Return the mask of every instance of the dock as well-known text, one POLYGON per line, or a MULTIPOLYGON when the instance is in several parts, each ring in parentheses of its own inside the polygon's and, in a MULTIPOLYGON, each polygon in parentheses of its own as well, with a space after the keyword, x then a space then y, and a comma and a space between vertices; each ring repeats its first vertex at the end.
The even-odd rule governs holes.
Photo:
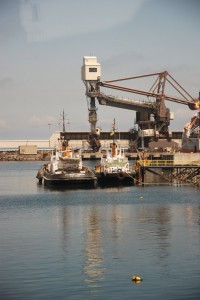
POLYGON ((175 180, 181 182, 188 182, 198 187, 200 187, 200 160, 188 162, 187 160, 152 160, 146 159, 144 160, 137 160, 136 164, 137 166, 137 181, 138 185, 140 185, 144 186, 145 184, 145 173, 148 172, 153 173, 153 174, 161 177, 170 182, 172 182, 175 180), (162 173, 160 173, 160 170, 167 170, 169 171, 169 175, 167 176, 162 173))

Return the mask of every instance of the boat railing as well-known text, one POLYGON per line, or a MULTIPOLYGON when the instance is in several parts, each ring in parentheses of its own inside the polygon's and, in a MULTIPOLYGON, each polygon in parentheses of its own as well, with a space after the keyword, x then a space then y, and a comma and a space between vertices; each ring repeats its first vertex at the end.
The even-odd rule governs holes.
POLYGON ((194 165, 192 166, 199 165, 200 161, 194 162, 189 162, 186 160, 175 160, 177 161, 171 160, 151 160, 145 159, 143 160, 137 160, 137 163, 142 166, 162 167, 171 166, 188 166, 194 165))

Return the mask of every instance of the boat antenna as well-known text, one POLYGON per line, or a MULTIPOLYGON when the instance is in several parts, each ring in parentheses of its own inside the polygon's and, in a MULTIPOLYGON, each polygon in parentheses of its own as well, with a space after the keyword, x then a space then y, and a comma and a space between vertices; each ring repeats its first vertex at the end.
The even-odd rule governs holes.
POLYGON ((64 109, 63 112, 63 132, 65 132, 65 118, 64 109))
POLYGON ((112 128, 110 134, 112 137, 113 135, 113 144, 115 140, 115 131, 116 129, 115 124, 116 126, 115 121, 115 117, 112 124, 112 128))
POLYGON ((64 108, 63 110, 63 114, 61 115, 62 117, 62 122, 63 132, 67 131, 66 130, 65 125, 65 118, 66 114, 64 112, 64 108))

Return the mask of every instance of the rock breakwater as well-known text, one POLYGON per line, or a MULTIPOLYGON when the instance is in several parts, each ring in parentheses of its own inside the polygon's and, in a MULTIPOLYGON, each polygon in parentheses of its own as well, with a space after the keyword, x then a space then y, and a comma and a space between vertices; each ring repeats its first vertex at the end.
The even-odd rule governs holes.
POLYGON ((9 151, 3 152, 5 151, 0 152, 0 161, 46 161, 50 160, 50 151, 46 150, 44 151, 38 151, 37 154, 20 154, 19 151, 9 151))

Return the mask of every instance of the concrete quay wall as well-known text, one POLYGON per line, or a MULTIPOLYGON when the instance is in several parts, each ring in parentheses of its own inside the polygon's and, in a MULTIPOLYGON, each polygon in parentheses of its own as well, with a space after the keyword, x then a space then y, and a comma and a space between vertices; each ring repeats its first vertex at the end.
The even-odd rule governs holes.
POLYGON ((196 153, 174 153, 174 163, 177 164, 196 164, 200 165, 200 152, 196 153))

